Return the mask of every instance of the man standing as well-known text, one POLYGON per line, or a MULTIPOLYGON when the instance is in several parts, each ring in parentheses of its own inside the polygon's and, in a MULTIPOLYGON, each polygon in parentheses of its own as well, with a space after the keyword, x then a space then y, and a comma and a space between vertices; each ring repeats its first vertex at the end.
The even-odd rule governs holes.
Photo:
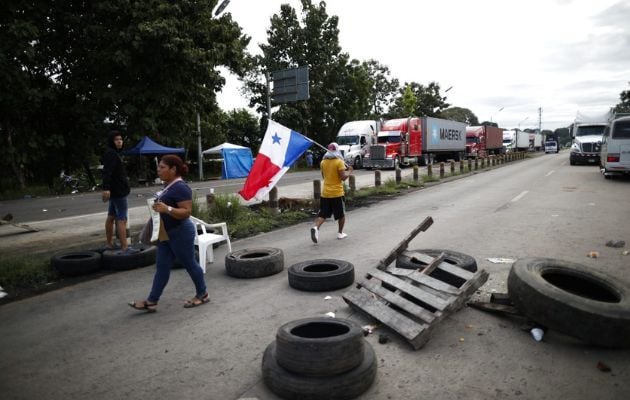
POLYGON ((124 252, 129 252, 133 249, 128 249, 127 240, 127 214, 128 210, 127 197, 130 192, 130 188, 128 182, 125 167, 119 154, 123 146, 123 139, 120 131, 109 131, 107 141, 108 148, 103 157, 102 183, 103 187, 102 198, 103 202, 109 202, 108 214, 105 224, 106 239, 108 248, 113 248, 114 226, 116 221, 118 236, 120 240, 121 250, 124 252))
POLYGON ((345 212, 344 191, 343 182, 352 174, 352 166, 346 166, 339 151, 338 143, 333 142, 328 145, 327 150, 320 164, 320 168, 324 181, 320 201, 320 209, 317 217, 311 230, 311 238, 314 243, 318 243, 319 237, 319 228, 332 214, 338 223, 338 229, 337 238, 341 240, 348 236, 343 231, 345 223, 345 212))

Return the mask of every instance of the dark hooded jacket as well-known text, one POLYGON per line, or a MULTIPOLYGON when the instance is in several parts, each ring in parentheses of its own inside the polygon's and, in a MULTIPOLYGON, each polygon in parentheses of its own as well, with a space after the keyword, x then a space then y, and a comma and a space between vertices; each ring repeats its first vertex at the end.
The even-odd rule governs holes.
POLYGON ((120 151, 115 148, 114 138, 121 135, 120 132, 113 131, 108 134, 107 142, 108 148, 103 157, 102 184, 104 190, 109 190, 111 198, 126 197, 130 192, 126 170, 119 153, 120 151))

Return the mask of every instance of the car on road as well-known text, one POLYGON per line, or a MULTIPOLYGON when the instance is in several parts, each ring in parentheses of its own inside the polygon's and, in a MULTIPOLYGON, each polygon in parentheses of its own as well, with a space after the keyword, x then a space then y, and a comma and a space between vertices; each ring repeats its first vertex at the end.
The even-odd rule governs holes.
POLYGON ((604 175, 607 179, 611 178, 614 174, 626 174, 630 173, 630 116, 616 119, 612 121, 610 125, 604 131, 600 153, 600 166, 604 175))

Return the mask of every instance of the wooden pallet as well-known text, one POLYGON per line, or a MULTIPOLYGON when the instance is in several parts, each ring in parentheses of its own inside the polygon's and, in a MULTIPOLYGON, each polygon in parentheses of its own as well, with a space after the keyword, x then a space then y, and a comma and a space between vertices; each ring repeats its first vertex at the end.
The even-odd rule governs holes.
MULTIPOLYGON (((483 270, 473 273, 447 263, 443 262, 444 254, 434 258, 425 254, 408 252, 408 254, 427 264, 425 268, 416 270, 397 268, 389 265, 407 247, 409 236, 371 271, 367 273, 364 280, 357 283, 356 287, 344 293, 343 298, 352 308, 362 311, 391 328, 405 338, 416 351, 426 343, 433 328, 446 316, 460 309, 471 295, 488 280, 488 273, 483 270), (457 277, 462 284, 455 286, 428 275, 437 268, 457 277), (396 257, 391 257, 394 252, 396 257)), ((430 226, 430 223, 420 230, 416 229, 412 233, 416 234, 430 226)))

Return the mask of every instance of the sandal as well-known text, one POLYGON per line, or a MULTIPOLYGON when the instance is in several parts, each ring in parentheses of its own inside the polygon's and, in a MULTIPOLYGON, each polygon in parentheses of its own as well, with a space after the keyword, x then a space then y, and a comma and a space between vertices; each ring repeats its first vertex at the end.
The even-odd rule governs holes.
POLYGON ((185 302, 184 307, 185 308, 193 308, 210 302, 209 296, 208 293, 206 293, 200 298, 196 296, 192 298, 192 299, 185 302))
POLYGON ((157 311, 157 303, 150 303, 145 300, 141 301, 135 301, 128 303, 129 306, 137 310, 141 311, 145 311, 148 313, 153 313, 157 311))

